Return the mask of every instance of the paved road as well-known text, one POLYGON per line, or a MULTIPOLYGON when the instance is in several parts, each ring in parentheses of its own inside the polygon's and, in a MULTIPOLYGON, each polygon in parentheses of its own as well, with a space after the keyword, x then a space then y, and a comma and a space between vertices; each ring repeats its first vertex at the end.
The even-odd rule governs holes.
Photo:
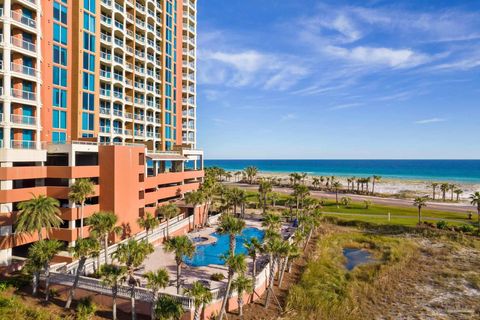
MULTIPOLYGON (((339 197, 346 196, 350 197, 354 201, 360 201, 369 200, 376 204, 391 206, 413 207, 412 200, 405 199, 387 198, 353 194, 339 194, 339 197)), ((476 208, 465 203, 450 203, 428 202, 427 207, 430 209, 450 212, 467 213, 469 212, 476 213, 476 208)), ((324 191, 310 191, 311 196, 318 198, 335 199, 335 193, 324 191)), ((225 183, 228 185, 240 187, 249 190, 258 190, 258 185, 253 185, 237 183, 225 183)), ((273 190, 280 193, 287 194, 291 194, 291 188, 287 187, 274 187, 273 190)))

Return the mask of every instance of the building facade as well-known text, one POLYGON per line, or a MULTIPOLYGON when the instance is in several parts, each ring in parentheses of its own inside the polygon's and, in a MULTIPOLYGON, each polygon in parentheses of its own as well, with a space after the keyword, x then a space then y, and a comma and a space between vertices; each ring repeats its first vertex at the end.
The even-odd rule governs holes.
POLYGON ((203 177, 203 154, 196 147, 196 0, 0 0, 0 33, 0 175, 0 263, 9 264, 14 256, 23 256, 30 244, 37 240, 35 236, 15 234, 16 205, 36 195, 44 194, 60 200, 63 225, 48 235, 71 246, 78 237, 80 225, 78 209, 68 198, 69 186, 79 178, 90 178, 96 186, 96 193, 88 199, 84 214, 85 218, 97 211, 115 211, 126 232, 133 234, 139 231, 136 221, 141 216, 165 202, 181 199, 185 193, 197 189, 203 177))

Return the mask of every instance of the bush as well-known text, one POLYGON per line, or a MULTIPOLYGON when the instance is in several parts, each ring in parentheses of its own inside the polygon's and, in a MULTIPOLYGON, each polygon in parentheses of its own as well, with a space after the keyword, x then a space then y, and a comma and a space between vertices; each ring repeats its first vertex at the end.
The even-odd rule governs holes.
POLYGON ((222 281, 226 278, 225 277, 222 273, 215 273, 211 275, 210 279, 213 281, 222 281))
POLYGON ((438 229, 444 230, 448 228, 448 224, 447 222, 442 220, 443 221, 438 221, 436 225, 438 229))
POLYGON ((76 310, 77 312, 77 319, 80 320, 87 320, 92 319, 95 313, 97 308, 90 297, 86 297, 79 300, 76 310))
POLYGON ((457 230, 462 232, 465 233, 471 233, 475 231, 475 230, 474 226, 465 224, 466 225, 462 225, 457 228, 457 230))

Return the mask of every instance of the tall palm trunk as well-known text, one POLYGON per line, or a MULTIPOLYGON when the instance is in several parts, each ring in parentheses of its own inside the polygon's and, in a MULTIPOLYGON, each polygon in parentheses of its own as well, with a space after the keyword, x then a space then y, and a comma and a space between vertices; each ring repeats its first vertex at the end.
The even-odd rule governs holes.
MULTIPOLYGON (((104 263, 107 264, 108 264, 108 235, 107 233, 104 237, 104 241, 103 239, 104 245, 104 263)), ((101 265, 97 266, 100 267, 100 266, 101 265)))
POLYGON ((181 268, 181 260, 179 263, 177 260, 176 276, 177 274, 177 282, 176 286, 177 294, 180 294, 180 284, 181 268))
POLYGON ((84 218, 84 207, 85 201, 83 201, 81 202, 80 211, 80 239, 84 238, 83 237, 84 218))
POLYGON ((69 294, 65 307, 67 309, 69 309, 71 305, 71 303, 74 297, 75 291, 78 285, 79 279, 80 276, 82 272, 86 261, 86 257, 81 257, 76 271, 76 275, 73 283, 71 288, 70 289, 69 294))
POLYGON ((278 286, 280 289, 283 281, 284 274, 288 263, 289 258, 287 257, 289 256, 285 257, 284 262, 283 262, 280 274, 278 286))
POLYGON ((270 259, 270 267, 269 280, 266 298, 265 307, 266 308, 268 307, 271 295, 273 293, 273 289, 275 270, 275 260, 273 256, 271 254, 270 259))
POLYGON ((113 320, 117 320, 117 305, 116 301, 117 301, 118 288, 118 284, 114 284, 114 285, 112 288, 112 318, 113 320))
POLYGON ((230 234, 229 251, 229 252, 232 257, 235 253, 236 245, 236 239, 234 234, 230 234))
POLYGON ((233 279, 233 272, 231 271, 229 271, 228 278, 227 286, 222 303, 219 320, 223 320, 223 318, 226 312, 226 305, 228 300, 229 294, 231 288, 231 284, 233 279))
POLYGON ((45 301, 48 301, 50 297, 50 287, 49 289, 50 283, 50 269, 48 261, 45 265, 45 292, 46 296, 45 297, 45 301))
POLYGON ((244 305, 243 296, 243 292, 238 292, 238 296, 237 298, 239 309, 239 316, 243 318, 243 303, 244 305))
POLYGON ((153 290, 153 294, 151 306, 151 320, 155 320, 155 306, 156 302, 158 299, 158 292, 155 290, 153 290))
POLYGON ((132 320, 136 320, 136 312, 135 286, 135 280, 131 275, 130 282, 130 294, 131 310, 132 320))
POLYGON ((418 211, 418 222, 420 225, 421 221, 421 209, 419 206, 418 211))
POLYGON ((40 276, 40 272, 39 271, 35 271, 32 278, 32 295, 35 296, 37 295, 38 289, 38 285, 40 276))
POLYGON ((169 218, 167 218, 167 223, 166 227, 167 235, 166 237, 168 240, 169 236, 169 218))
POLYGON ((373 180, 372 183, 372 192, 370 193, 374 194, 375 184, 375 180, 373 180))
POLYGON ((200 320, 200 314, 201 308, 199 307, 195 307, 194 314, 194 320, 200 320))

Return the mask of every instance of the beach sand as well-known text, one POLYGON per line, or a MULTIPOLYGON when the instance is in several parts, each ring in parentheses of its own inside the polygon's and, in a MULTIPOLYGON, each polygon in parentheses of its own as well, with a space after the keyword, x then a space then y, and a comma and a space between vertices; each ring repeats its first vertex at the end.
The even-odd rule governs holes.
MULTIPOLYGON (((375 194, 396 195, 403 193, 408 193, 410 195, 414 194, 418 196, 428 196, 432 197, 432 190, 431 185, 432 181, 410 180, 402 179, 382 178, 380 181, 375 183, 375 194)), ((480 191, 480 184, 476 184, 460 182, 447 182, 455 185, 459 189, 463 190, 463 194, 459 195, 462 202, 466 202, 471 194, 477 191, 480 191)), ((261 177, 273 177, 282 179, 282 184, 288 184, 290 181, 289 174, 285 173, 268 173, 260 172, 258 176, 261 177)), ((347 187, 347 177, 336 176, 335 179, 343 185, 343 189, 347 187)), ((308 175, 306 181, 307 185, 311 185, 314 177, 318 177, 320 176, 308 175)), ((442 196, 439 185, 436 190, 436 199, 440 199, 442 196)), ((451 196, 451 192, 449 191, 446 198, 450 200, 451 196)), ((370 191, 372 187, 372 183, 371 182, 369 186, 370 191)), ((440 184, 444 181, 434 181, 440 184)), ((454 193, 454 200, 456 200, 456 196, 454 193)))

